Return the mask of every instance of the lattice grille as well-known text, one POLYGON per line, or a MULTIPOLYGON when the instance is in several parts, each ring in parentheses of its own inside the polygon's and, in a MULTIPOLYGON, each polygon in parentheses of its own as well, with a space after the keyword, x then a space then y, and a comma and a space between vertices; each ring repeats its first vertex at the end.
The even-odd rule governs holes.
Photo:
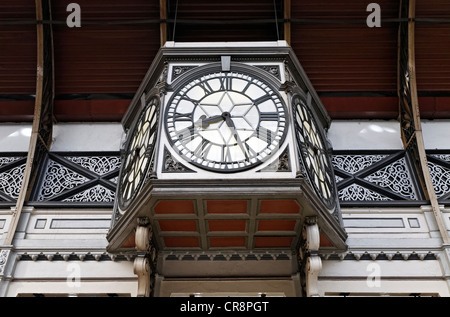
POLYGON ((368 189, 356 184, 352 184, 339 191, 339 200, 342 201, 392 201, 392 199, 376 192, 372 190, 368 189))
POLYGON ((12 168, 4 172, 0 173, 0 190, 5 194, 11 198, 16 199, 18 198, 22 184, 25 167, 26 164, 22 164, 12 168))
POLYGON ((114 202, 117 179, 120 167, 120 159, 119 155, 93 153, 91 156, 89 153, 79 153, 62 154, 50 153, 46 169, 44 173, 43 180, 40 186, 36 200, 40 202, 93 203, 112 203, 114 202))
POLYGON ((87 182, 89 179, 70 169, 63 165, 56 162, 52 160, 49 160, 47 167, 43 184, 37 201, 43 201, 48 200, 60 194, 65 191, 87 182))
POLYGON ((359 202, 363 203, 372 202, 403 201, 417 201, 420 197, 415 186, 415 173, 411 171, 406 159, 404 151, 393 152, 379 152, 373 151, 364 153, 352 152, 349 151, 345 153, 339 152, 334 153, 332 160, 335 170, 339 198, 341 202, 359 202))
POLYGON ((63 200, 65 202, 114 202, 115 192, 111 190, 100 185, 97 185, 93 187, 63 200))
POLYGON ((387 157, 387 155, 333 155, 332 160, 334 167, 338 169, 346 172, 352 174, 354 174, 362 170, 363 170, 377 162, 387 157))
POLYGON ((26 153, 18 155, 0 154, 0 202, 14 202, 19 196, 23 180, 23 177, 26 164, 26 153))
POLYGON ((369 181, 380 186, 388 189, 396 193, 406 197, 412 200, 416 199, 416 196, 409 171, 404 158, 399 159, 401 160, 396 161, 389 165, 364 178, 364 179, 369 181))
POLYGON ((433 184, 434 189, 437 197, 442 200, 448 200, 450 196, 450 153, 435 153, 428 155, 428 165, 433 184))

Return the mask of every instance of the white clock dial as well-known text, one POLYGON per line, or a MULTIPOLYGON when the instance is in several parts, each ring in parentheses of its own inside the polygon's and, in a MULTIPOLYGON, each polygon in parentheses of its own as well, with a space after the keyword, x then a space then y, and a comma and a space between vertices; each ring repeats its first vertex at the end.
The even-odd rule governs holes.
POLYGON ((334 182, 334 175, 331 161, 327 152, 327 148, 324 141, 323 133, 316 122, 313 114, 303 99, 298 96, 294 96, 292 100, 293 113, 294 117, 294 127, 299 151, 311 184, 324 203, 330 210, 334 209, 336 201, 336 194, 334 182))
POLYGON ((235 72, 217 72, 204 75, 188 83, 173 95, 169 103, 165 114, 167 135, 172 146, 185 160, 199 167, 213 171, 222 172, 235 172, 244 170, 257 166, 277 151, 283 142, 287 131, 286 108, 279 94, 265 82, 251 75, 235 72))
POLYGON ((130 136, 127 141, 125 151, 122 158, 122 168, 119 179, 119 192, 118 203, 121 211, 125 211, 129 205, 137 195, 145 182, 153 154, 156 143, 159 111, 159 97, 153 96, 143 110, 138 119, 133 126, 130 136))

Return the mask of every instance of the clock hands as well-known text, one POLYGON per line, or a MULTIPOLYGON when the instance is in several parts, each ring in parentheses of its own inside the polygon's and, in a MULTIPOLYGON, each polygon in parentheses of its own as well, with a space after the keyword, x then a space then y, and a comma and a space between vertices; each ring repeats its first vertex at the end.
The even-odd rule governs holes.
POLYGON ((211 124, 220 122, 224 120, 226 124, 230 129, 238 145, 245 156, 246 160, 250 159, 249 158, 248 153, 245 148, 243 143, 237 132, 236 127, 229 112, 224 112, 220 115, 216 115, 209 117, 202 115, 198 120, 194 122, 194 127, 200 127, 204 129, 208 128, 211 124))
POLYGON ((219 122, 223 120, 223 115, 218 115, 207 118, 206 115, 202 115, 194 124, 194 126, 198 127, 200 126, 204 129, 208 127, 211 123, 215 123, 219 122))
POLYGON ((224 112, 222 115, 228 127, 232 130, 234 138, 235 138, 238 144, 245 156, 246 160, 250 159, 249 158, 247 152, 244 147, 242 142, 238 134, 235 126, 234 123, 231 118, 231 114, 228 112, 224 112))

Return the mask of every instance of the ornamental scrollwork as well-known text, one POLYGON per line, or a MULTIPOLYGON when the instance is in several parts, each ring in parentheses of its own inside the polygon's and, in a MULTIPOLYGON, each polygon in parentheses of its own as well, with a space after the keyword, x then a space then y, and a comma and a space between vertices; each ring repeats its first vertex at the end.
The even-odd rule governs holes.
POLYGON ((450 154, 431 154, 430 156, 437 158, 444 161, 450 162, 450 154))
POLYGON ((112 191, 100 185, 97 185, 84 191, 76 194, 70 197, 63 200, 65 202, 114 202, 115 193, 112 191))
POLYGON ((332 155, 332 162, 334 167, 351 174, 354 174, 378 162, 387 157, 387 155, 332 155))
POLYGON ((180 173, 185 172, 193 172, 193 171, 185 166, 173 157, 169 151, 165 148, 165 159, 163 168, 163 172, 176 172, 180 173))
POLYGON ((22 164, 4 172, 0 173, 0 190, 13 199, 17 199, 20 193, 24 173, 26 164, 22 164))
POLYGON ((49 160, 46 173, 38 199, 38 201, 42 201, 47 200, 61 193, 66 190, 71 189, 75 187, 88 181, 89 179, 79 174, 63 165, 52 160, 49 160))
POLYGON ((444 167, 429 161, 428 160, 428 165, 433 184, 434 189, 437 197, 439 198, 446 194, 450 192, 450 169, 444 167))
POLYGON ((66 156, 65 158, 99 175, 103 175, 110 172, 120 168, 121 161, 119 157, 107 156, 94 156, 90 157, 84 156, 66 156))
POLYGON ((416 199, 416 195, 410 174, 408 169, 404 158, 402 158, 364 178, 366 180, 377 185, 390 190, 396 193, 408 198, 412 200, 416 199))
POLYGON ((382 195, 374 191, 361 186, 356 184, 351 184, 351 185, 339 191, 338 195, 340 201, 391 201, 392 199, 382 195))
POLYGON ((16 161, 22 158, 23 157, 0 157, 0 167, 1 167, 16 161))

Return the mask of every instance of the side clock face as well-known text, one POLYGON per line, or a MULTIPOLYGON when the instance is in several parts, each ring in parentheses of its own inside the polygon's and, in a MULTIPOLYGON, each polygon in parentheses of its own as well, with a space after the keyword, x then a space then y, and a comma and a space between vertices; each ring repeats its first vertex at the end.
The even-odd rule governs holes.
POLYGON ((332 166, 327 150, 321 130, 315 120, 313 114, 304 101, 298 96, 294 96, 292 102, 296 138, 301 157, 310 181, 313 187, 326 206, 330 210, 334 209, 336 199, 332 166))
POLYGON ((185 85, 173 94, 168 104, 165 115, 166 127, 166 132, 172 146, 179 155, 189 162, 203 169, 218 172, 237 172, 252 168, 260 164, 276 153, 283 142, 287 132, 287 113, 284 103, 278 93, 265 82, 251 75, 238 72, 216 72, 200 76, 185 85))
POLYGON ((153 96, 148 102, 133 126, 126 144, 125 152, 122 158, 123 164, 119 180, 119 193, 118 202, 121 212, 125 211, 136 196, 144 183, 149 169, 155 146, 157 134, 159 106, 160 104, 159 97, 153 96))

